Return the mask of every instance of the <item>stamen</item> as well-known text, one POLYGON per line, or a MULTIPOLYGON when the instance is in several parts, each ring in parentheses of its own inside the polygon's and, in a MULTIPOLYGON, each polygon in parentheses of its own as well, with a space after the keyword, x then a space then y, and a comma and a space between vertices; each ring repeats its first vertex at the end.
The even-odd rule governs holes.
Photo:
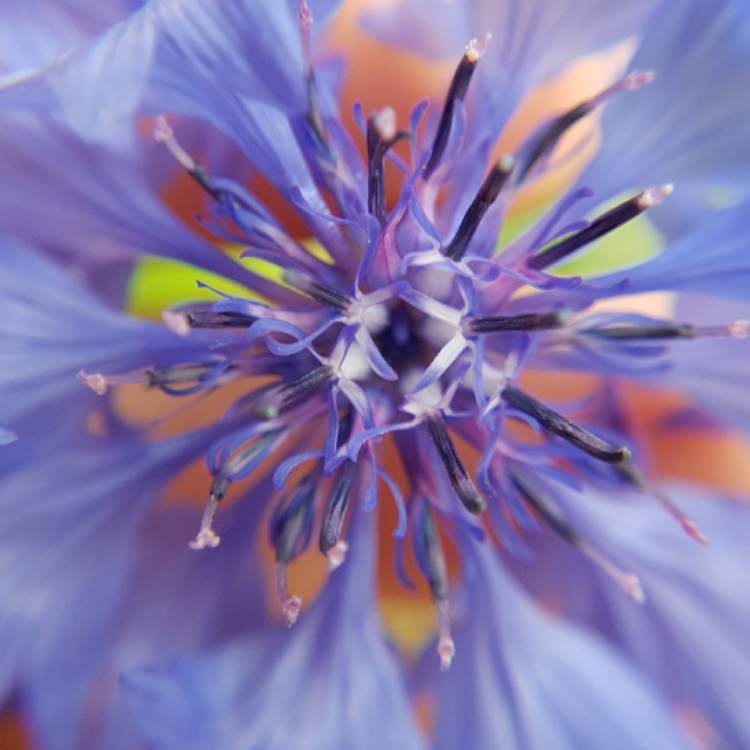
POLYGON ((500 158, 490 171, 466 212, 454 237, 445 248, 444 252, 446 256, 457 261, 461 260, 482 219, 488 210, 498 197, 513 171, 515 164, 513 157, 507 155, 500 158))
POLYGON ((77 378, 80 382, 93 390, 97 395, 101 396, 105 395, 109 387, 119 385, 127 384, 150 383, 150 378, 149 373, 141 371, 119 374, 88 373, 82 369, 77 374, 77 378))
POLYGON ((322 304, 330 307, 340 312, 346 312, 350 306, 352 302, 351 298, 347 295, 332 288, 324 285, 316 281, 305 274, 294 270, 288 270, 284 272, 284 281, 301 292, 311 297, 322 304))
POLYGON ((437 649, 441 665, 441 671, 448 671, 454 656, 455 649, 450 630, 447 568, 443 548, 428 501, 424 500, 421 504, 421 512, 417 523, 414 528, 415 553, 421 571, 429 584, 438 619, 438 631, 439 637, 437 649))
POLYGON ((530 313, 507 316, 499 316, 480 318, 468 318, 463 322, 468 334, 483 334, 500 332, 531 331, 553 329, 565 326, 570 320, 572 316, 569 311, 561 310, 547 313, 530 313))
POLYGON ((333 560, 331 554, 339 543, 345 516, 356 471, 356 465, 348 460, 347 463, 342 467, 334 484, 321 526, 319 540, 319 549, 328 558, 332 568, 341 564, 343 557, 338 563, 334 564, 340 554, 340 550, 333 552, 333 560))
POLYGON ((291 381, 286 382, 273 388, 262 395, 254 408, 255 414, 267 420, 275 418, 283 411, 293 406, 299 405, 313 394, 315 390, 332 379, 333 373, 327 364, 314 369, 291 381))
POLYGON ((170 310, 164 310, 161 315, 166 326, 177 335, 187 336, 192 328, 207 329, 248 328, 257 318, 237 312, 214 312, 210 310, 176 311, 170 310))
POLYGON ((479 514, 485 509, 486 505, 484 498, 480 495, 459 458, 454 445, 443 421, 438 417, 427 418, 426 423, 455 492, 466 509, 473 514, 479 514))
POLYGON ((651 188, 611 209, 595 219, 583 229, 563 239, 548 249, 530 258, 527 262, 527 266, 536 270, 543 270, 565 258, 599 238, 618 228, 637 217, 646 210, 661 203, 673 190, 673 185, 663 185, 651 188))
POLYGON ((153 134, 156 141, 164 144, 176 160, 201 187, 214 199, 221 202, 223 193, 215 187, 209 174, 178 142, 171 127, 163 115, 158 115, 153 134))
POLYGON ((328 561, 329 569, 332 572, 342 565, 345 560, 349 547, 348 543, 345 541, 340 539, 336 544, 327 551, 326 556, 328 561))
POLYGON ((629 464, 624 464, 615 468, 621 476, 640 490, 650 494, 665 511, 678 521, 687 535, 695 541, 703 545, 707 545, 708 541, 696 522, 687 515, 677 504, 655 487, 651 485, 642 473, 635 467, 629 464))
POLYGON ((440 661, 440 668, 442 672, 448 671, 455 656, 455 645, 451 635, 449 621, 448 604, 447 600, 437 603, 438 625, 438 630, 439 638, 437 647, 437 651, 440 661))
POLYGON ((214 548, 218 546, 220 542, 220 538, 213 529, 213 522, 221 497, 212 493, 203 514, 199 531, 195 539, 189 543, 189 547, 194 550, 201 550, 207 548, 214 548))
POLYGON ((407 132, 398 130, 396 124, 396 113, 390 106, 371 115, 367 124, 368 176, 368 211, 379 220, 382 227, 385 223, 387 211, 385 197, 384 172, 384 159, 389 149, 400 140, 410 136, 407 132))
POLYGON ((516 173, 515 182, 519 184, 524 181, 532 169, 545 157, 550 154, 566 131, 600 105, 611 96, 621 92, 632 92, 649 83, 654 77, 652 73, 638 71, 628 75, 620 81, 609 87, 596 96, 589 100, 582 102, 545 125, 525 144, 519 157, 519 167, 516 173))
POLYGON ((610 560, 597 550, 593 548, 586 542, 582 540, 578 547, 580 551, 612 580, 639 604, 644 604, 646 599, 644 591, 639 578, 633 573, 624 571, 617 566, 610 560))
POLYGON ((545 497, 522 475, 518 471, 510 470, 510 476, 512 481, 525 500, 530 504, 548 526, 566 542, 583 554, 637 602, 642 605, 646 600, 640 581, 637 576, 632 573, 623 571, 604 555, 590 545, 563 517, 558 509, 545 497))
POLYGON ((681 338, 695 339, 700 338, 717 338, 726 337, 742 339, 750 335, 750 321, 744 320, 737 320, 725 325, 711 326, 696 326, 691 324, 671 323, 648 325, 614 325, 581 329, 577 334, 598 338, 622 341, 627 340, 651 340, 681 338))
POLYGON ((451 130, 456 102, 464 99, 477 64, 491 38, 489 33, 481 43, 476 39, 471 39, 455 71, 448 90, 433 144, 430 157, 424 169, 424 178, 428 180, 439 164, 445 151, 451 130))
POLYGON ((290 628, 295 624, 298 618, 302 602, 301 597, 294 595, 290 595, 287 578, 288 566, 286 563, 278 563, 276 570, 276 588, 284 620, 285 627, 290 628))
POLYGON ((289 503, 273 515, 271 522, 271 541, 276 551, 276 587, 286 627, 290 627, 296 622, 301 606, 301 598, 289 593, 287 579, 288 564, 302 551, 306 543, 306 535, 309 531, 311 520, 313 503, 317 488, 317 472, 304 479, 289 503))
POLYGON ((625 461, 630 455, 630 451, 625 447, 614 445, 596 436, 572 422, 514 386, 506 386, 501 393, 502 398, 512 407, 530 416, 540 423, 544 428, 574 445, 595 458, 610 463, 616 464, 625 461))

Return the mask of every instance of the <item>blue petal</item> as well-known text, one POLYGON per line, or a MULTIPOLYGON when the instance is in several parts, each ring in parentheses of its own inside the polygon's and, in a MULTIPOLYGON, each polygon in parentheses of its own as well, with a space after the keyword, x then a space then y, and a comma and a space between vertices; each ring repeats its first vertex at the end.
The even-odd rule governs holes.
POLYGON ((254 748, 266 750, 397 750, 422 747, 411 717, 408 702, 391 656, 382 642, 373 606, 372 571, 373 542, 370 525, 363 522, 353 541, 351 554, 342 568, 334 573, 323 593, 291 631, 273 630, 239 639, 201 657, 179 660, 168 667, 136 670, 126 676, 125 683, 147 738, 157 749, 218 747, 234 750, 254 748))
POLYGON ((538 609, 508 576, 490 550, 483 546, 476 554, 476 579, 471 582, 464 622, 455 632, 456 656, 451 671, 440 681, 437 711, 437 747, 445 750, 461 747, 484 750, 506 747, 521 750, 598 750, 603 747, 626 750, 634 748, 687 748, 668 715, 668 710, 645 681, 625 661, 599 639, 538 609))
POLYGON ((701 292, 745 300, 750 299, 750 241, 746 230, 750 213, 750 201, 745 201, 736 207, 715 213, 706 219, 699 228, 667 247, 655 258, 632 269, 598 278, 592 286, 602 290, 602 296, 611 296, 607 289, 622 283, 621 287, 615 290, 619 295, 656 290, 701 292))
POLYGON ((657 4, 656 0, 636 0, 632 2, 612 4, 606 0, 587 0, 571 3, 560 0, 471 0, 447 3, 440 0, 403 0, 392 7, 371 12, 365 16, 366 27, 381 39, 398 44, 411 51, 434 57, 449 57, 457 60, 470 38, 483 38, 488 32, 494 35, 478 68, 481 110, 495 134, 529 88, 559 72, 563 66, 572 62, 581 55, 603 49, 642 29, 657 4))
POLYGON ((710 211, 729 206, 748 195, 750 188, 750 130, 745 126, 750 114, 750 99, 742 94, 750 74, 750 14, 744 0, 689 0, 679 3, 665 3, 662 12, 653 20, 631 65, 633 70, 654 70, 656 81, 637 93, 614 98, 603 115, 603 147, 582 180, 606 198, 623 190, 675 182, 675 194, 650 214, 670 236, 681 234, 700 223, 710 211))
POLYGON ((601 576, 584 570, 579 558, 573 561, 565 550, 556 549, 545 568, 549 576, 579 581, 590 593, 585 597, 569 597, 569 586, 558 591, 568 611, 578 618, 597 625, 617 647, 631 659, 671 701, 675 711, 697 710, 718 738, 715 747, 742 748, 750 734, 750 720, 743 697, 750 691, 750 658, 746 649, 750 633, 750 599, 744 591, 748 564, 747 527, 750 522, 750 509, 744 501, 718 497, 716 492, 673 483, 659 488, 696 522, 708 539, 708 546, 699 546, 647 496, 630 493, 615 501, 608 496, 591 492, 583 497, 571 498, 565 506, 578 515, 578 523, 604 548, 641 578, 647 600, 643 608, 635 607, 601 576))
POLYGON ((114 23, 141 4, 139 0, 107 0, 94 4, 86 0, 38 0, 32 3, 21 0, 7 0, 3 5, 3 22, 0 26, 0 68, 9 71, 36 67, 50 62, 57 56, 94 35, 103 31, 109 25, 114 23))

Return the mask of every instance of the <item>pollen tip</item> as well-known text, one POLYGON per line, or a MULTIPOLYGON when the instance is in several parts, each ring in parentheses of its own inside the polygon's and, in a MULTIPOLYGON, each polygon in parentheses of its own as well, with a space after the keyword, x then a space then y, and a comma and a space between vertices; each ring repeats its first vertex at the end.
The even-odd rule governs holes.
POLYGON ((177 312, 170 310, 163 310, 161 314, 162 320, 167 328, 178 336, 182 337, 189 336, 191 329, 190 322, 188 316, 183 313, 177 312))
POLYGON ((326 557, 328 561, 329 571, 333 571, 340 567, 345 561, 349 546, 346 541, 340 540, 326 552, 326 557))
POLYGON ((647 209, 661 204, 674 190, 674 183, 665 184, 649 188, 640 194, 637 199, 638 206, 642 209, 647 209))
POLYGON ((97 374, 90 374, 82 369, 77 373, 77 377, 80 382, 90 388, 99 396, 104 396, 107 391, 107 381, 104 375, 96 373, 97 374))
POLYGON ((516 160, 514 156, 510 154, 504 154, 498 159, 497 166, 500 171, 506 174, 511 173, 515 167, 516 163, 516 160))
POLYGON ((285 627, 290 628, 296 623, 300 612, 302 600, 299 596, 293 595, 287 598, 282 604, 282 613, 285 619, 285 627))
POLYGON ((173 137, 173 133, 172 129, 164 115, 158 115, 153 130, 153 136, 156 141, 163 144, 173 137))
POLYGON ((750 320, 736 320, 729 324, 728 331, 731 336, 738 339, 750 336, 750 320))
POLYGON ((686 533, 695 541, 703 545, 707 545, 708 541, 703 533, 696 523, 690 519, 686 518, 682 520, 682 526, 686 533))
POLYGON ((202 550, 208 548, 216 548, 220 542, 220 536, 214 532, 212 528, 205 528, 200 530, 195 539, 189 543, 189 547, 194 550, 202 550))
POLYGON ((646 600, 646 597, 639 578, 634 574, 630 573, 625 575, 623 579, 624 590, 639 604, 644 604, 646 600))
POLYGON ((464 54, 467 60, 472 63, 476 63, 484 54, 492 38, 492 33, 487 33, 481 39, 477 38, 473 38, 467 43, 464 54))
POLYGON ((300 0, 299 9, 299 19, 300 25, 303 29, 307 30, 311 28, 314 22, 314 17, 310 6, 307 0, 300 0))
POLYGON ((624 446, 621 446, 618 451, 618 455, 619 457, 617 463, 621 463, 620 464, 628 462, 632 457, 632 453, 630 449, 624 446))
POLYGON ((623 79, 622 86, 624 91, 633 92, 651 83, 655 77, 654 71, 648 71, 635 71, 629 74, 623 79))
POLYGON ((455 655, 455 644, 450 636, 442 636, 438 642, 437 651, 440 661, 440 668, 442 672, 446 672, 449 670, 455 655))
POLYGON ((381 140, 386 143, 390 143, 396 138, 397 132, 397 118, 395 110, 391 107, 387 106, 375 113, 372 117, 373 124, 381 140))

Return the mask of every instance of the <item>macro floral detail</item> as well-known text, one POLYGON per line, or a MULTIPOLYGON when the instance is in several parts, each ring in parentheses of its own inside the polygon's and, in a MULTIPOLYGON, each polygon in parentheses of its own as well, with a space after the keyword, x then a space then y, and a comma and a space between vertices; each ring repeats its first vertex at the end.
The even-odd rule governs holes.
MULTIPOLYGON (((404 0, 364 15, 371 34, 452 65, 441 97, 416 102, 406 122, 391 107, 355 108, 351 133, 339 97, 341 64, 321 51, 338 3, 319 0, 106 3, 100 16, 62 5, 70 36, 32 25, 46 42, 35 55, 9 48, 0 85, 4 169, 19 188, 0 195, 3 242, 0 342, 9 362, 0 375, 1 530, 8 542, 0 632, 9 655, 0 688, 18 706, 40 747, 287 748, 698 748, 743 747, 750 725, 737 695, 750 679, 746 643, 750 608, 737 587, 748 556, 741 536, 749 514, 741 498, 661 476, 624 384, 681 390, 687 399, 656 430, 668 434, 696 425, 746 430, 750 334, 748 242, 750 136, 736 123, 750 108, 735 92, 750 73, 750 18, 739 2, 637 0, 617 9, 600 0, 511 2, 404 0), (391 564, 404 589, 428 589, 436 622, 423 655, 409 663, 385 641, 378 615, 378 548, 383 517, 393 516, 391 564), (599 88, 532 124, 511 147, 503 133, 524 99, 568 64, 617 45, 619 56, 599 88), (190 275, 191 291, 173 295, 154 321, 132 313, 139 280, 155 260, 163 287, 190 275), (326 582, 314 601, 305 601, 293 582, 314 544, 327 565, 326 582), (200 481, 204 507, 171 507, 164 498, 200 481), (581 398, 555 385, 571 372, 590 384, 581 398), (418 724, 411 701, 428 694, 433 717, 418 724), (517 205, 535 189, 544 196, 521 222, 517 205), (637 294, 662 292, 660 314, 644 309, 637 294), (625 248, 658 235, 656 251, 625 248)), ((19 29, 32 22, 19 8, 19 29)))

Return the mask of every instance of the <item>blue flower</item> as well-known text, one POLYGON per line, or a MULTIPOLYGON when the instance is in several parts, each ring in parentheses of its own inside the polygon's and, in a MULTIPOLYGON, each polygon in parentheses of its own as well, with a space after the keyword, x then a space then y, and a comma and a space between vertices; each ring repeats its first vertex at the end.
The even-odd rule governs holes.
POLYGON ((730 595, 744 560, 737 526, 746 514, 738 501, 709 501, 704 490, 666 485, 651 471, 649 449, 618 400, 618 377, 683 388, 712 419, 746 428, 745 408, 730 409, 745 370, 750 322, 706 314, 686 320, 599 309, 597 303, 645 291, 692 292, 747 302, 747 102, 736 94, 748 66, 749 19, 737 2, 685 2, 678 12, 654 0, 639 0, 615 9, 601 0, 449 3, 415 0, 367 20, 376 34, 458 62, 442 103, 416 105, 407 129, 390 107, 366 114, 357 106, 364 160, 339 118, 336 65, 317 58, 319 31, 338 3, 275 0, 150 3, 107 5, 93 26, 70 4, 77 44, 51 63, 28 70, 19 55, 0 86, 4 167, 16 189, 0 193, 5 261, 0 277, 0 331, 4 347, 0 523, 6 543, 0 629, 8 657, 0 690, 16 694, 43 747, 133 747, 138 729, 156 747, 289 748, 451 747, 494 748, 688 747, 690 741, 736 747, 748 733, 739 695, 750 674, 741 646, 748 634, 748 611, 730 595), (374 507, 386 497, 395 504, 396 569, 410 586, 409 554, 435 605, 437 636, 411 682, 438 698, 434 732, 426 741, 416 728, 397 655, 383 639, 376 609, 374 507), (576 58, 628 38, 637 49, 630 65, 599 92, 535 127, 513 154, 494 154, 495 142, 526 94, 576 58), (566 158, 563 140, 580 121, 601 115, 603 144, 576 183, 498 250, 497 238, 517 197, 566 158), (632 267, 571 276, 562 269, 603 238, 642 227, 648 214, 665 233, 662 252, 632 267), (165 273, 192 274, 200 293, 168 304, 158 325, 120 311, 146 256, 161 256, 165 273), (542 399, 526 375, 564 368, 594 373, 601 381, 584 404, 542 399), (208 466, 203 514, 159 504, 166 486, 202 456, 208 466), (290 575, 314 538, 331 571, 322 593, 308 607, 290 575), (190 179, 204 202, 192 227, 172 213, 160 196, 174 179, 190 179), (171 405, 167 414, 134 424, 127 410, 149 390, 171 405), (401 483, 380 448, 387 435, 407 472, 401 483), (297 233, 278 218, 278 197, 306 226, 297 233), (562 617, 544 613, 534 595, 556 593, 562 617), (397 197, 386 192, 385 171, 396 168, 403 178, 397 197), (448 540, 462 561, 459 581, 445 559, 448 540), (267 547, 274 557, 270 586, 260 562, 267 547), (705 373, 708 356, 732 363, 705 373), (266 592, 273 592, 275 618, 265 613, 266 592))

